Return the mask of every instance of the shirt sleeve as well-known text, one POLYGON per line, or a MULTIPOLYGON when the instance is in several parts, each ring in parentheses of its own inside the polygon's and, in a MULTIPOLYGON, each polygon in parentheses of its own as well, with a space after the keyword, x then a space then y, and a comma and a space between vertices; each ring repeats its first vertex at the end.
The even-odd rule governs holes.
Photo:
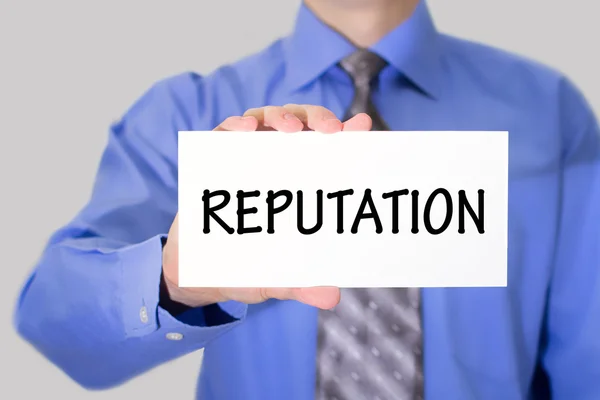
POLYGON ((204 347, 207 343, 242 322, 246 314, 246 305, 233 301, 189 310, 175 317, 159 306, 159 291, 161 282, 163 242, 177 211, 177 131, 197 128, 189 121, 202 119, 202 112, 211 112, 202 90, 202 78, 194 75, 173 77, 156 85, 141 97, 119 122, 112 125, 107 145, 101 159, 91 198, 75 218, 52 235, 39 261, 21 292, 14 318, 17 331, 40 352, 82 386, 94 389, 113 387, 162 363, 204 347), (190 109, 190 104, 201 110, 190 109))
POLYGON ((571 85, 566 85, 563 110, 569 122, 565 123, 564 148, 561 182, 561 198, 560 233, 557 239, 555 264, 549 292, 548 309, 542 360, 548 375, 554 399, 597 399, 600 393, 600 132, 597 121, 582 95, 571 85))

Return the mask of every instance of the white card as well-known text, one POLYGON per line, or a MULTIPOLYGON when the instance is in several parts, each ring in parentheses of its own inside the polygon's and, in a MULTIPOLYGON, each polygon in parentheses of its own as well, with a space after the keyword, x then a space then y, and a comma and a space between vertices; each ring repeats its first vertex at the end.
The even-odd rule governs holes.
POLYGON ((278 132, 189 132, 179 132, 179 278, 181 287, 296 287, 319 286, 358 287, 438 287, 507 286, 508 132, 483 131, 369 132, 343 132, 332 134, 313 132, 286 133, 278 132))

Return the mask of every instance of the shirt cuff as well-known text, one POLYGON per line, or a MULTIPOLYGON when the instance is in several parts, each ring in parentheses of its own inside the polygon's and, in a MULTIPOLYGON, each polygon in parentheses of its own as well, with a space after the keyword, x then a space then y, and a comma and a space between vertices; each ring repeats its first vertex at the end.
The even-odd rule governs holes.
POLYGON ((119 290, 123 322, 126 337, 142 337, 159 330, 165 330, 176 336, 183 335, 204 342, 225 332, 241 322, 246 317, 247 305, 239 302, 231 301, 191 309, 175 317, 159 306, 159 298, 162 269, 162 257, 163 241, 167 235, 157 235, 145 241, 122 249, 119 255, 121 277, 119 290))

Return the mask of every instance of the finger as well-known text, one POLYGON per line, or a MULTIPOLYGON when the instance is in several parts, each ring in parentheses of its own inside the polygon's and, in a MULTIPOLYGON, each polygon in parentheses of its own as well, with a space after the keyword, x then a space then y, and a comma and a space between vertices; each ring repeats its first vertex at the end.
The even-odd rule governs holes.
POLYGON ((297 104, 287 104, 283 106, 284 109, 293 114, 301 121, 304 126, 303 130, 310 130, 307 125, 308 125, 308 115, 305 107, 302 106, 297 104))
POLYGON ((251 116, 234 116, 226 119, 218 126, 213 131, 254 131, 258 128, 258 123, 257 119, 251 116))
POLYGON ((306 105, 305 107, 308 117, 308 122, 307 126, 312 130, 324 133, 331 133, 340 132, 343 126, 341 122, 332 111, 324 107, 320 106, 306 105))
POLYGON ((343 124, 343 131, 370 131, 372 127, 372 121, 371 117, 364 113, 361 113, 356 115, 348 120, 343 124))
POLYGON ((294 293, 297 301, 322 309, 330 309, 336 306, 340 300, 340 289, 336 287, 310 287, 308 288, 304 288, 294 289, 294 293))
MULTIPOLYGON (((264 108, 250 108, 242 115, 245 117, 251 117, 256 119, 257 121, 257 131, 262 131, 266 130, 264 126, 264 108)), ((272 130, 273 129, 269 129, 267 130, 272 130)))
MULTIPOLYGON (((333 287, 311 287, 307 288, 224 288, 216 289, 217 294, 212 297, 222 299, 218 301, 232 300, 248 304, 252 304, 261 303, 270 299, 283 300, 293 300, 301 302, 305 304, 323 309, 331 309, 340 301, 340 292, 339 288, 333 287)), ((203 289, 194 289, 204 293, 203 289)))
POLYGON ((341 122, 332 111, 322 106, 308 105, 303 105, 301 106, 293 106, 303 109, 304 111, 305 120, 303 121, 308 129, 324 133, 333 133, 341 131, 343 126, 341 122))
POLYGON ((262 296, 266 299, 291 300, 295 300, 311 306, 317 307, 323 309, 329 309, 334 307, 340 301, 340 292, 339 288, 333 287, 311 287, 307 288, 266 288, 261 290, 262 296))
POLYGON ((283 106, 284 108, 298 117, 305 126, 304 130, 313 130, 325 133, 332 133, 341 131, 342 127, 341 121, 336 117, 334 113, 324 107, 307 105, 288 104, 283 106))
POLYGON ((257 119, 258 123, 257 131, 269 131, 276 130, 286 132, 295 132, 303 130, 303 123, 294 115, 283 108, 284 107, 266 106, 268 107, 254 108, 245 111, 244 116, 251 116, 257 119))
POLYGON ((304 127, 304 125, 300 119, 294 113, 289 111, 283 107, 275 106, 264 107, 264 119, 263 123, 266 128, 271 128, 278 131, 290 133, 302 131, 304 127))
POLYGON ((296 299, 292 289, 288 288, 233 288, 222 288, 218 289, 224 299, 228 299, 248 304, 254 304, 263 302, 270 299, 287 300, 296 299))

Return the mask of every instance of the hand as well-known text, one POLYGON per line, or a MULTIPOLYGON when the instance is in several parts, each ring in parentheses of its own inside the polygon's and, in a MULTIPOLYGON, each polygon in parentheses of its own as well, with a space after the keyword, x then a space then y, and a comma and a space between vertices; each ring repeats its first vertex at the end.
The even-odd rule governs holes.
POLYGON ((272 106, 250 109, 246 111, 242 117, 236 116, 228 118, 217 127, 214 131, 270 131, 274 130, 289 133, 310 130, 326 133, 333 133, 343 131, 369 131, 372 126, 372 120, 367 114, 361 113, 343 123, 329 110, 320 106, 288 104, 282 107, 272 106))
MULTIPOLYGON (((163 250, 163 278, 170 300, 191 307, 198 307, 225 301, 232 300, 250 304, 260 303, 269 299, 294 300, 323 309, 333 308, 340 301, 340 291, 337 287, 285 288, 178 288, 178 216, 176 216, 168 234, 168 238, 163 250)), ((310 130, 318 131, 324 133, 333 133, 343 131, 369 131, 372 126, 372 119, 367 114, 359 114, 344 122, 340 121, 331 111, 323 107, 306 105, 288 105, 281 107, 272 106, 252 109, 245 112, 243 116, 229 117, 213 130, 218 131, 258 131, 275 130, 289 133, 310 130)))

